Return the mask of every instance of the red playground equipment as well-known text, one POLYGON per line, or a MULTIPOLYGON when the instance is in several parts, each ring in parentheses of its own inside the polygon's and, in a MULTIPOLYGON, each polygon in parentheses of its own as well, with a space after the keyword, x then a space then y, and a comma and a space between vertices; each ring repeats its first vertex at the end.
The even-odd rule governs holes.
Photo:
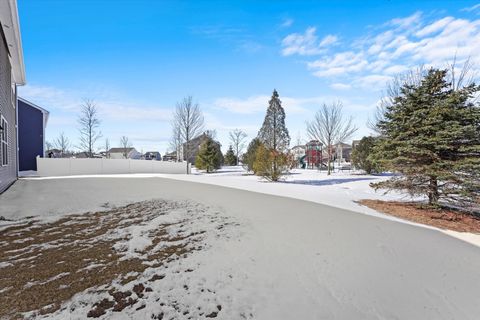
POLYGON ((316 140, 312 140, 306 144, 306 156, 304 160, 306 162, 307 168, 311 169, 318 168, 316 169, 321 169, 323 165, 323 152, 322 147, 323 147, 322 143, 316 140))

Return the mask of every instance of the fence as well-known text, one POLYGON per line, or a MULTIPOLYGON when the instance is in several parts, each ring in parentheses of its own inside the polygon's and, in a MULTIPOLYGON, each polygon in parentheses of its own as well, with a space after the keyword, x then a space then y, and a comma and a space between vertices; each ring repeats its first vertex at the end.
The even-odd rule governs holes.
MULTIPOLYGON (((37 172, 39 176, 57 176, 80 175, 103 174, 117 174, 140 173, 156 173, 179 174, 186 174, 187 172, 187 163, 146 160, 89 158, 85 159, 69 158, 43 158, 37 157, 37 172)), ((190 165, 188 165, 188 169, 190 172, 190 165)))

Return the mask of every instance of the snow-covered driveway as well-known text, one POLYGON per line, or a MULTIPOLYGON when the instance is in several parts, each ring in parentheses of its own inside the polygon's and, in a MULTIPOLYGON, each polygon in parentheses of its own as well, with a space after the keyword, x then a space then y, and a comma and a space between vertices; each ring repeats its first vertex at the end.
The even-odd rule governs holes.
MULTIPOLYGON (((480 249, 436 231, 353 212, 316 203, 205 184, 158 178, 74 178, 39 180, 21 180, 0 197, 0 215, 7 217, 38 215, 57 217, 64 213, 77 213, 101 208, 107 203, 112 206, 153 199, 162 199, 170 201, 192 201, 222 213, 223 218, 235 222, 224 237, 207 237, 210 249, 195 252, 183 260, 183 267, 194 266, 187 279, 168 285, 192 288, 208 288, 215 292, 208 308, 215 309, 217 303, 223 307, 214 315, 221 319, 449 319, 477 319, 480 312, 480 297, 477 292, 480 285, 480 249)), ((126 318, 144 318, 162 311, 161 300, 150 299, 147 293, 148 307, 139 310, 128 306, 120 314, 109 311, 103 317, 122 315, 126 318)), ((71 303, 92 302, 87 295, 80 295, 77 300, 66 302, 63 311, 54 314, 60 318, 70 315, 81 318, 82 308, 71 309, 71 303)), ((184 303, 196 303, 187 290, 173 290, 177 301, 184 303)))

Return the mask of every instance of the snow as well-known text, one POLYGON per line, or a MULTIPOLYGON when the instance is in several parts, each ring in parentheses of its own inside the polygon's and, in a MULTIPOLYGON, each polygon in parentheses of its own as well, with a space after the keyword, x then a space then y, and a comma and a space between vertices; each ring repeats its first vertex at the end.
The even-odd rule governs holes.
MULTIPOLYGON (((370 188, 368 183, 385 180, 389 176, 372 176, 346 172, 336 172, 330 176, 314 170, 295 170, 282 182, 270 183, 248 174, 240 167, 230 167, 213 174, 195 172, 191 175, 146 174, 89 176, 50 178, 25 178, 19 183, 30 182, 28 192, 33 190, 47 200, 34 202, 27 207, 13 196, 9 200, 9 207, 28 215, 32 207, 39 208, 51 215, 84 210, 93 210, 106 201, 113 205, 156 198, 178 200, 187 198, 206 207, 203 211, 193 212, 194 220, 171 228, 172 235, 204 230, 205 249, 172 261, 164 267, 149 267, 133 281, 123 285, 118 280, 112 284, 117 290, 125 291, 159 273, 166 275, 164 279, 147 283, 154 289, 136 304, 120 313, 107 312, 101 319, 150 319, 152 314, 164 313, 164 319, 177 318, 186 311, 195 319, 201 319, 221 306, 217 319, 412 319, 474 319, 480 313, 480 304, 476 293, 480 284, 478 248, 444 235, 433 228, 418 225, 384 215, 354 203, 361 199, 410 199, 395 193, 385 195, 370 188), (75 196, 67 199, 67 204, 50 203, 66 185, 75 190, 75 196), (34 182, 48 189, 36 190, 32 187, 34 182), (141 302, 146 307, 136 311, 141 302)), ((151 234, 160 224, 182 222, 189 212, 172 210, 165 214, 132 226, 128 220, 115 236, 119 241, 113 248, 127 257, 142 257, 142 252, 151 245, 151 234)), ((92 305, 108 295, 99 288, 77 294, 49 319, 83 318, 92 305)), ((164 244, 160 242, 152 251, 160 249, 164 244)))
MULTIPOLYGON (((36 177, 32 174, 23 180, 47 180, 105 178, 115 178, 119 179, 126 178, 141 179, 157 177, 215 185, 243 190, 309 201, 348 210, 402 223, 409 224, 429 229, 438 230, 446 234, 480 247, 480 235, 468 233, 449 232, 433 227, 409 221, 380 213, 356 202, 362 199, 397 200, 403 201, 420 200, 425 200, 419 197, 415 198, 396 192, 385 193, 384 191, 376 191, 370 187, 370 183, 383 181, 390 178, 390 174, 378 175, 366 175, 359 171, 341 171, 337 170, 330 175, 325 171, 306 169, 294 169, 281 182, 268 182, 254 175, 250 174, 242 166, 225 166, 216 172, 207 174, 192 167, 192 174, 188 175, 183 174, 125 174, 91 175, 48 177, 36 177)), ((0 229, 13 223, 7 220, 3 224, 0 220, 0 229)), ((55 217, 41 217, 45 221, 54 221, 55 217)), ((102 210, 106 208, 95 208, 95 210, 102 210)))

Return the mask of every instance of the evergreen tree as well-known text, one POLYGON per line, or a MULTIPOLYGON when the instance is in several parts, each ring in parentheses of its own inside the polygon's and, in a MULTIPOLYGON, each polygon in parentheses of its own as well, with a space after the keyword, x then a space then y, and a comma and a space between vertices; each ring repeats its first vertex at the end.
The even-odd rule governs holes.
POLYGON ((363 137, 360 141, 358 145, 354 148, 351 154, 351 161, 354 167, 360 169, 364 170, 367 174, 371 174, 373 172, 380 172, 380 168, 378 164, 375 160, 370 157, 373 151, 373 148, 375 144, 376 138, 371 136, 363 137))
POLYGON ((447 80, 447 71, 430 69, 419 85, 403 85, 400 93, 385 110, 384 117, 378 124, 381 135, 375 147, 373 156, 384 168, 402 174, 387 181, 371 184, 375 188, 382 188, 406 191, 412 195, 427 195, 430 205, 438 205, 441 199, 452 202, 477 202, 480 198, 480 107, 472 102, 472 97, 480 91, 480 87, 474 83, 460 88, 452 86, 447 80))
POLYGON ((247 171, 253 171, 254 175, 256 173, 254 170, 254 165, 256 158, 257 151, 258 147, 262 145, 262 144, 258 138, 254 138, 249 144, 247 150, 247 152, 243 154, 242 162, 244 167, 247 171))
POLYGON ((223 156, 221 152, 219 144, 209 137, 200 147, 200 149, 196 158, 195 165, 197 169, 204 170, 208 173, 210 173, 220 168, 223 161, 223 156))
MULTIPOLYGON (((290 141, 288 130, 285 125, 285 111, 281 105, 281 101, 279 98, 278 92, 274 89, 272 97, 269 102, 269 106, 262 126, 258 134, 258 138, 263 145, 269 152, 273 156, 261 158, 265 160, 271 161, 272 173, 270 177, 272 181, 277 181, 279 177, 285 173, 285 167, 282 163, 286 154, 290 141)), ((270 167, 270 164, 264 164, 269 167, 270 167)))
POLYGON ((228 150, 227 151, 224 158, 225 160, 225 164, 229 166, 235 166, 237 163, 237 158, 233 149, 231 145, 230 145, 228 150))
POLYGON ((258 134, 259 140, 268 148, 282 153, 288 149, 290 141, 288 130, 285 125, 285 112, 280 101, 278 93, 275 89, 269 102, 269 106, 262 126, 258 134))
POLYGON ((253 165, 253 169, 256 175, 260 176, 270 181, 278 181, 288 170, 290 166, 290 161, 288 154, 284 153, 276 153, 272 149, 268 148, 262 144, 257 147, 255 160, 253 165))

